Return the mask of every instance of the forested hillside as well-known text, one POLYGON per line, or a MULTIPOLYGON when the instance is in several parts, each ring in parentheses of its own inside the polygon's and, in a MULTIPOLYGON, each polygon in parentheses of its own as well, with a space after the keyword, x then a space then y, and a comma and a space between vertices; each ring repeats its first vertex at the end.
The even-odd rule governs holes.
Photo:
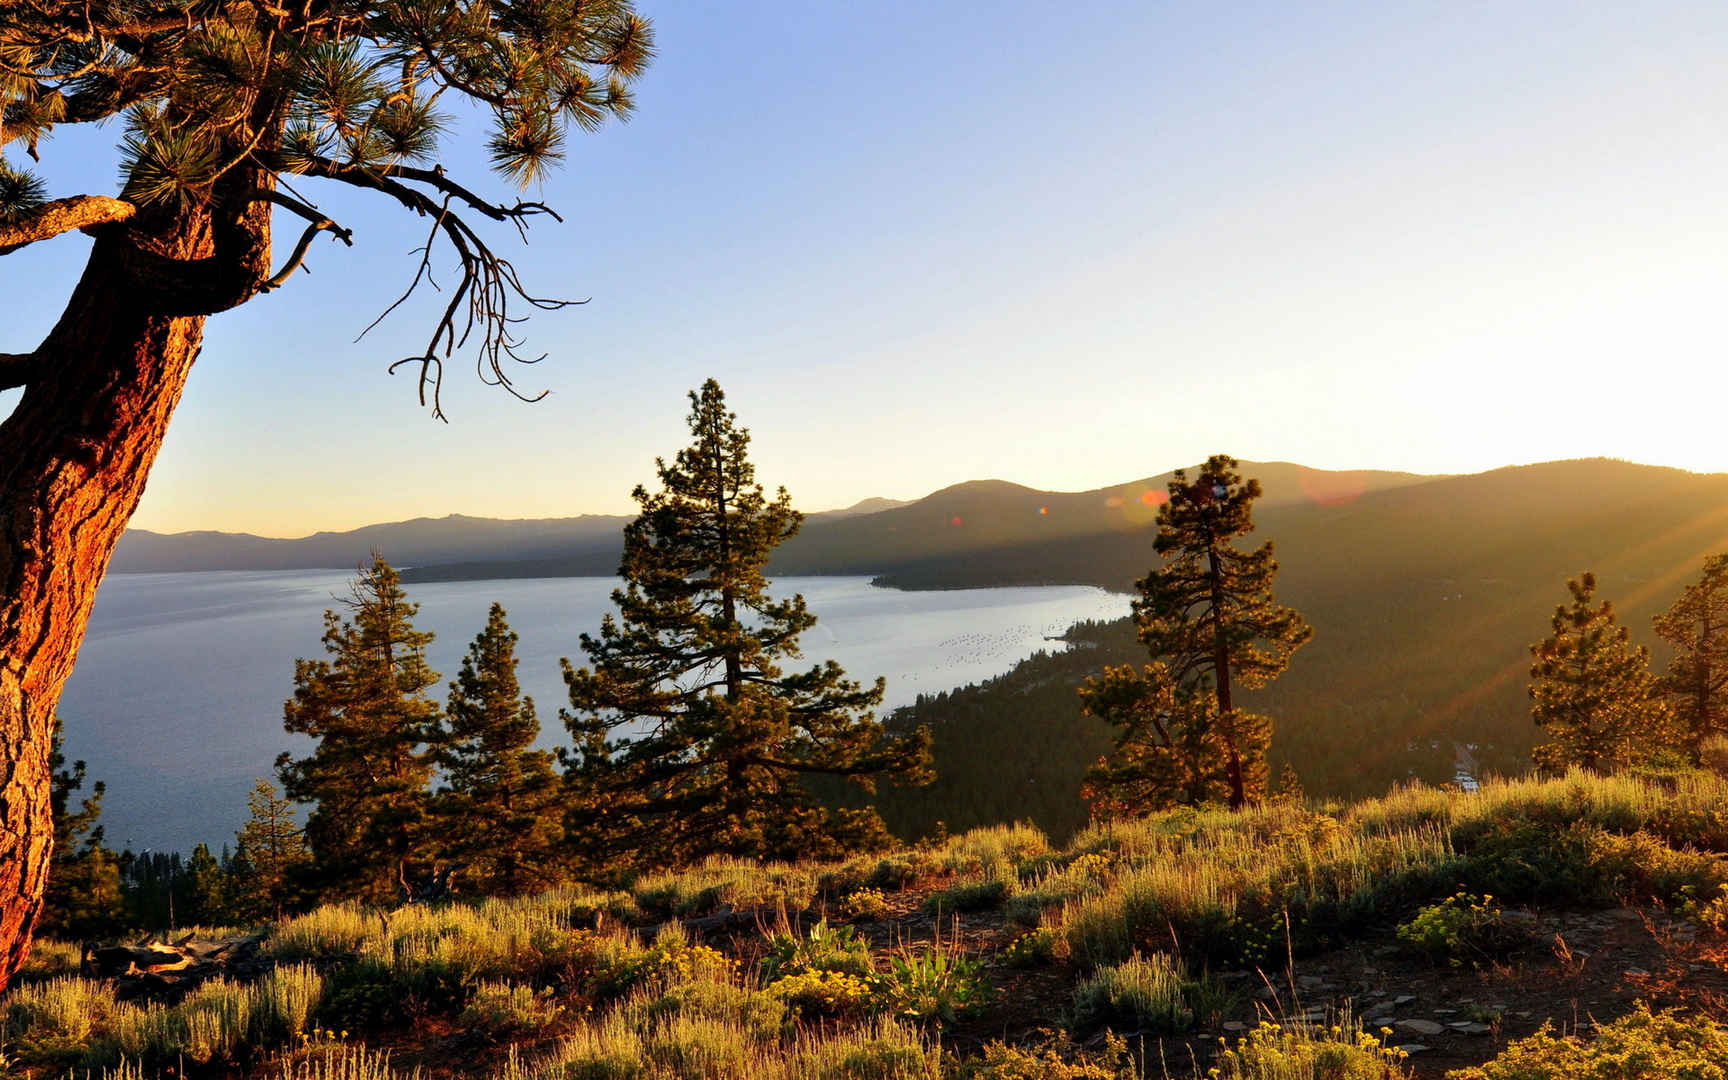
MULTIPOLYGON (((1699 571, 1706 555, 1728 548, 1728 476, 1695 474, 1604 459, 1518 467, 1371 492, 1347 503, 1289 500, 1269 481, 1256 535, 1277 543, 1279 599, 1303 611, 1317 634, 1274 687, 1247 700, 1278 720, 1271 761, 1273 775, 1292 763, 1310 794, 1360 797, 1412 773, 1434 782, 1452 778, 1459 747, 1470 748, 1480 771, 1514 773, 1526 768, 1538 733, 1530 722, 1525 692, 1529 644, 1541 637, 1568 577, 1590 568, 1634 635, 1665 661, 1649 623, 1699 571)), ((1084 819, 1077 793, 1081 776, 1107 743, 1102 725, 1083 720, 1069 687, 1098 665, 1143 661, 1126 622, 1084 631, 1095 646, 1075 655, 1031 660, 1000 680, 919 702, 915 715, 937 731, 937 788, 889 795, 885 804, 894 825, 920 830, 940 818, 953 828, 1028 815, 1059 834, 1084 819), (1020 780, 1012 791, 999 783, 1004 767, 1020 780)), ((932 559, 887 580, 909 586, 1081 580, 1124 590, 1154 559, 1145 530, 1071 537, 960 558, 932 559)), ((1243 465, 1247 475, 1264 474, 1265 466, 1243 465)))

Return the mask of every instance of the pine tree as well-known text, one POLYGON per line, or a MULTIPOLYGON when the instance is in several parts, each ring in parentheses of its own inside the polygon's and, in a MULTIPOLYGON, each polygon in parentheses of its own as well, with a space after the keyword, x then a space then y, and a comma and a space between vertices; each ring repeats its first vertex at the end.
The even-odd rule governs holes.
MULTIPOLYGON (((49 758, 52 713, 75 660, 104 570, 141 496, 203 343, 206 320, 269 293, 287 293, 316 245, 353 244, 354 233, 320 209, 322 186, 359 219, 368 215, 353 199, 415 215, 428 229, 409 291, 444 285, 420 344, 399 359, 421 404, 440 416, 444 366, 465 349, 485 381, 525 399, 536 395, 517 386, 524 314, 567 308, 569 302, 532 291, 486 225, 562 221, 543 201, 486 191, 484 162, 509 186, 533 186, 565 157, 569 136, 631 115, 634 82, 653 57, 652 26, 624 0, 316 0, 284 4, 198 0, 5 0, 0 11, 0 255, 67 236, 89 256, 44 338, 0 343, 0 392, 18 389, 0 427, 0 703, 0 868, 0 990, 25 957, 50 853, 49 758), (116 134, 115 170, 89 169, 92 127, 106 122, 116 134), (51 175, 55 147, 80 146, 64 176, 51 175), (67 185, 106 173, 119 181, 83 193, 67 185), (52 138, 72 127, 87 137, 52 138)), ((296 320, 315 342, 318 318, 296 320)))
POLYGON ((278 797, 276 786, 266 778, 258 778, 248 798, 249 819, 237 835, 236 874, 238 914, 247 919, 280 918, 296 897, 294 885, 309 860, 305 840, 289 799, 278 797))
POLYGON ((76 811, 72 807, 73 796, 82 790, 87 776, 86 762, 79 760, 67 769, 57 722, 50 753, 52 780, 50 792, 55 844, 39 927, 44 934, 66 938, 100 937, 116 931, 124 924, 125 906, 118 859, 104 844, 104 832, 99 822, 106 786, 101 780, 93 783, 90 795, 79 801, 76 811))
POLYGON ((566 757, 566 774, 578 810, 570 832, 603 872, 628 864, 681 865, 714 852, 756 857, 816 856, 883 845, 888 835, 875 810, 826 808, 806 789, 805 777, 843 777, 869 792, 879 777, 916 782, 928 777, 928 731, 891 736, 871 712, 882 701, 883 681, 863 688, 833 662, 786 674, 782 662, 799 658, 798 637, 816 623, 801 597, 771 599, 763 571, 774 547, 796 533, 802 520, 784 489, 767 500, 748 457, 749 434, 725 408, 723 392, 712 379, 690 395, 692 442, 670 462, 657 461, 660 491, 634 490, 641 513, 625 530, 616 617, 606 616, 598 637, 581 637, 589 667, 564 666, 572 708, 563 714, 576 746, 566 757))
POLYGON ((1079 688, 1085 714, 1107 721, 1119 729, 1112 753, 1098 762, 1088 774, 1081 792, 1096 818, 1133 816, 1171 805, 1196 805, 1227 800, 1230 791, 1226 765, 1228 752, 1218 720, 1215 697, 1201 687, 1179 687, 1165 664, 1156 662, 1136 671, 1132 666, 1109 667, 1079 688))
POLYGON ((1119 668, 1090 681, 1082 692, 1090 710, 1121 727, 1114 754, 1088 778, 1094 797, 1108 804, 1150 810, 1167 803, 1145 804, 1142 799, 1194 801, 1212 792, 1219 769, 1227 802, 1236 809, 1264 795, 1272 720, 1237 707, 1236 688, 1261 689, 1285 669, 1293 652, 1313 636, 1299 612, 1275 603, 1271 589, 1277 568, 1270 540, 1252 552, 1239 551, 1232 542, 1254 530, 1250 508, 1262 492, 1256 480, 1242 480, 1233 457, 1214 455, 1191 484, 1180 469, 1168 484, 1168 499, 1159 511, 1154 549, 1164 560, 1136 584, 1140 595, 1133 606, 1139 637, 1156 664, 1139 675, 1119 668), (1149 770, 1143 778, 1134 774, 1140 765, 1149 770))
POLYGON ((1704 744, 1714 737, 1728 734, 1728 554, 1719 554, 1706 559, 1701 578, 1687 588, 1672 607, 1653 621, 1656 632, 1675 647, 1675 654, 1666 673, 1658 679, 1658 689, 1668 696, 1681 746, 1694 763, 1701 761, 1704 744))
POLYGON ((324 643, 329 660, 297 660, 294 696, 284 704, 284 728, 319 740, 310 756, 296 761, 280 756, 277 767, 288 799, 313 804, 304 833, 314 860, 314 879, 328 897, 384 902, 408 888, 413 874, 421 870, 429 840, 423 828, 440 720, 438 706, 426 693, 439 679, 426 663, 424 650, 434 635, 412 629, 417 606, 407 600, 396 571, 376 553, 371 564, 360 568, 347 603, 350 619, 326 611, 324 643))
POLYGON ((1642 760, 1672 742, 1670 717, 1649 667, 1647 650, 1630 642, 1629 630, 1617 623, 1610 601, 1595 602, 1596 578, 1589 572, 1567 582, 1573 603, 1557 607, 1551 619, 1551 637, 1531 646, 1530 695, 1533 721, 1546 732, 1550 741, 1536 747, 1532 757, 1545 772, 1558 773, 1573 765, 1601 773, 1642 760))
POLYGON ((184 925, 223 925, 230 921, 227 880, 223 865, 210 850, 207 844, 200 842, 195 847, 185 867, 183 887, 183 902, 178 912, 179 921, 184 925))
POLYGON ((461 865, 463 876, 483 893, 509 896, 550 885, 560 878, 564 799, 551 752, 531 749, 541 730, 532 698, 521 696, 516 673, 516 635, 508 626, 504 609, 494 602, 485 629, 472 641, 446 705, 446 734, 440 758, 447 784, 437 803, 443 856, 461 865))

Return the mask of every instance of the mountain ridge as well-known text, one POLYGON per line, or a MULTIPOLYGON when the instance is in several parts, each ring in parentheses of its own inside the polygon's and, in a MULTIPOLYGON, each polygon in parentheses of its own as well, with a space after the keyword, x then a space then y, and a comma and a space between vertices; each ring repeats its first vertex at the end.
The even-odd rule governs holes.
MULTIPOLYGON (((561 518, 489 518, 455 514, 370 524, 349 531, 322 530, 299 538, 274 538, 212 530, 165 533, 139 529, 125 533, 110 569, 116 573, 246 570, 343 569, 359 564, 376 547, 405 569, 407 581, 612 574, 616 567, 620 532, 631 516, 590 514, 561 518)), ((1068 536, 1098 530, 1135 530, 1150 523, 1171 471, 1144 478, 1076 492, 1045 491, 1001 479, 963 481, 910 501, 870 498, 844 508, 807 513, 804 531, 777 552, 775 567, 780 573, 883 574, 907 559, 1011 545, 1039 537, 1068 536), (1028 528, 1029 514, 1053 520, 1028 528), (923 542, 908 542, 909 534, 923 533, 923 542)), ((1432 480, 1430 476, 1386 470, 1321 470, 1285 462, 1245 463, 1242 468, 1265 478, 1266 506, 1312 499, 1348 500, 1367 492, 1432 480)))

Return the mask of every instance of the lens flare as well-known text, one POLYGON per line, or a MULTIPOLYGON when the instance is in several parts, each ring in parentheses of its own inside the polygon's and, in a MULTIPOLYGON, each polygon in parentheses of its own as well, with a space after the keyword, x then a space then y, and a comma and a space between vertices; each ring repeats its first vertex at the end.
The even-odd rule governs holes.
POLYGON ((1141 494, 1140 500, 1143 505, 1155 507, 1162 506, 1168 502, 1169 496, 1167 491, 1154 489, 1148 489, 1141 494))
POLYGON ((1298 478, 1303 493, 1310 501, 1323 506, 1342 506, 1353 502, 1365 492, 1365 485, 1359 476, 1305 472, 1298 478))

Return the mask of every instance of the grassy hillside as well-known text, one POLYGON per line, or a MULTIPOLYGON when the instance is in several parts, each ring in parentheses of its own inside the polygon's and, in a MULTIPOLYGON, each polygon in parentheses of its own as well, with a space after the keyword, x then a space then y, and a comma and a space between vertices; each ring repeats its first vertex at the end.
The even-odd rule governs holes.
POLYGON ((242 976, 214 979, 151 1005, 148 978, 101 982, 72 975, 77 950, 40 943, 28 979, 0 1003, 8 1065, 20 1077, 90 1076, 403 1077, 881 1080, 1079 1080, 1211 1076, 1248 1080, 1437 1077, 1508 1054, 1525 1068, 1464 1078, 1658 1077, 1728 1064, 1728 1033, 1714 1026, 1728 1007, 1723 887, 1728 881, 1728 783, 1708 773, 1490 783, 1476 796, 1415 787, 1356 804, 1271 804, 1241 813, 1185 810, 1087 829, 1060 847, 1031 827, 1001 827, 843 862, 770 865, 725 861, 643 878, 617 893, 566 888, 535 897, 371 911, 338 904, 264 927, 260 959, 242 976), (1604 1033, 1598 1050, 1587 1039, 1542 1041, 1538 1030, 1551 1018, 1586 1036, 1585 1016, 1604 1033), (1628 1046, 1657 1071, 1588 1072, 1628 1046), (1531 1060, 1576 1064, 1576 1072, 1529 1071, 1531 1060))

